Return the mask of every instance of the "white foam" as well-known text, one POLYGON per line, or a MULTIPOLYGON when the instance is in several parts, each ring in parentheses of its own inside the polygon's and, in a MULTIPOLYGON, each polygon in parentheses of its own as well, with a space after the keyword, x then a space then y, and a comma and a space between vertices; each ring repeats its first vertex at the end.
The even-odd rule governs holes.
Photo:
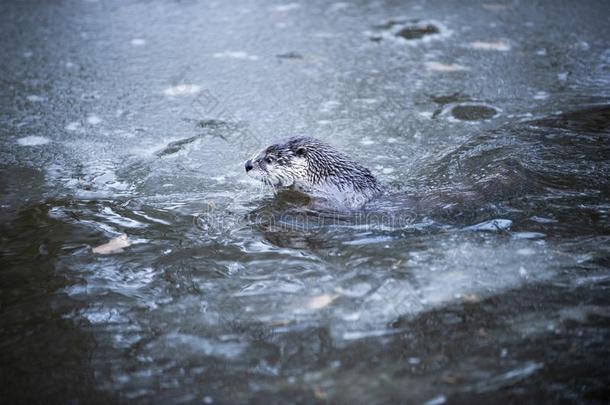
POLYGON ((142 46, 146 44, 146 40, 141 38, 135 38, 130 41, 132 46, 142 46))
POLYGON ((51 142, 52 141, 48 138, 39 136, 26 136, 28 137, 21 138, 17 140, 17 143, 22 146, 38 146, 47 144, 51 142))
POLYGON ((375 143, 375 141, 374 141, 368 137, 365 137, 361 139, 360 143, 363 145, 371 145, 375 143))

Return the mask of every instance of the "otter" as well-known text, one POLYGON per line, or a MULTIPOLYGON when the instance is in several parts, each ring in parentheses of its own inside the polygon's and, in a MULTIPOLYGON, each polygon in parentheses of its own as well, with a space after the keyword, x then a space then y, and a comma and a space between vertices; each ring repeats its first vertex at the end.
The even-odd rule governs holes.
POLYGON ((382 187, 370 170, 350 158, 327 143, 311 137, 292 137, 283 142, 271 145, 246 162, 245 166, 246 174, 270 186, 276 191, 283 189, 291 189, 307 195, 314 201, 326 205, 330 204, 334 209, 358 209, 382 192, 382 187))

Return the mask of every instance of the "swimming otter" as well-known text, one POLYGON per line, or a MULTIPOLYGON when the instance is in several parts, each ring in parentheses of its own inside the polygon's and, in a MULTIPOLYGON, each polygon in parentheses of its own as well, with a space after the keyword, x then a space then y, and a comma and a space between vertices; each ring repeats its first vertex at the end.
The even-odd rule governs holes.
POLYGON ((361 207, 372 198, 381 193, 381 187, 379 183, 369 170, 326 143, 311 137, 294 137, 282 142, 270 146, 245 163, 245 170, 248 175, 272 187, 276 190, 284 188, 292 189, 305 194, 315 200, 320 200, 332 204, 334 208, 356 209, 361 207))

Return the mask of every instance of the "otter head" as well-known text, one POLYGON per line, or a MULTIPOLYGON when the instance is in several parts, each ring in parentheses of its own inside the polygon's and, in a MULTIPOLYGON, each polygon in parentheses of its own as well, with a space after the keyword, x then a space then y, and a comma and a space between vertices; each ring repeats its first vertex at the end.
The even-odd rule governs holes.
POLYGON ((245 170, 248 175, 276 189, 284 187, 295 187, 299 188, 307 183, 308 161, 308 150, 310 138, 298 137, 289 139, 285 142, 272 145, 263 150, 245 163, 245 170))

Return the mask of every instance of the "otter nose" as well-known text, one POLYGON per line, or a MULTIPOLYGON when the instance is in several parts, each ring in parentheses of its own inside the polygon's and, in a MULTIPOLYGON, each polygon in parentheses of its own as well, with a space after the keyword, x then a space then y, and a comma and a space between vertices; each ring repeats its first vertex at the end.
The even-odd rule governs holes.
POLYGON ((245 168, 246 172, 248 172, 253 169, 253 167, 251 161, 252 160, 248 160, 245 164, 245 168))

